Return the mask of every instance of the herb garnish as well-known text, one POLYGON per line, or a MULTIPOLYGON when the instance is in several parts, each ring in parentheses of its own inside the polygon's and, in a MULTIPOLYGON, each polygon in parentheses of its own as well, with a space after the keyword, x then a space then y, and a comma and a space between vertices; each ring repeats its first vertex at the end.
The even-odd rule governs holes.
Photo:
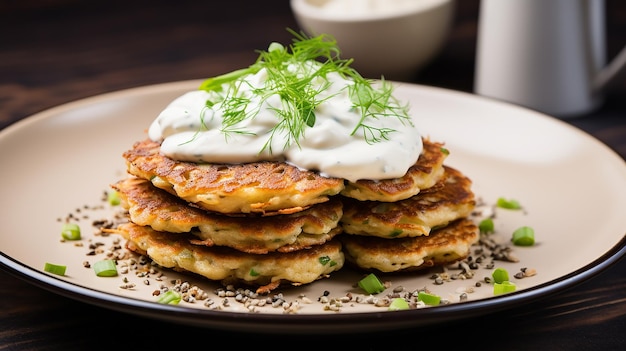
POLYGON ((255 117, 270 97, 279 96, 282 106, 274 107, 268 104, 279 116, 279 122, 271 129, 269 138, 261 151, 268 149, 271 154, 271 141, 276 133, 286 134, 285 149, 295 142, 299 147, 299 141, 304 135, 306 127, 314 127, 316 120, 315 109, 327 98, 320 94, 326 90, 331 83, 327 76, 331 73, 337 73, 343 78, 351 80, 353 84, 346 86, 355 111, 359 111, 360 120, 351 133, 353 135, 360 131, 367 142, 372 143, 387 140, 394 129, 378 127, 367 123, 368 119, 376 119, 389 116, 398 118, 404 123, 412 124, 407 107, 400 104, 392 95, 392 86, 381 77, 380 88, 374 88, 371 80, 364 78, 351 66, 353 59, 342 59, 335 39, 331 35, 325 34, 313 37, 287 29, 294 37, 292 45, 286 48, 281 44, 274 42, 270 44, 267 51, 259 51, 259 56, 255 63, 248 67, 207 79, 201 85, 199 89, 214 93, 212 98, 206 102, 206 110, 219 104, 223 117, 221 131, 227 137, 230 133, 249 134, 255 133, 237 127, 238 123, 255 117), (248 83, 244 77, 258 73, 264 68, 268 79, 263 87, 244 86, 248 83), (253 98, 261 101, 252 105, 253 98))

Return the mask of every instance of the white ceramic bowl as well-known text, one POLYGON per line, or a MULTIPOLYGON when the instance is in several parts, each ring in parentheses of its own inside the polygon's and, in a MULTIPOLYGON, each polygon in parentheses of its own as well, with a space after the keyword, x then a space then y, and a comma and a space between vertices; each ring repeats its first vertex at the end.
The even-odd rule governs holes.
POLYGON ((378 79, 382 76, 391 80, 407 80, 411 78, 440 52, 447 38, 452 24, 454 12, 454 0, 290 0, 290 6, 300 29, 309 35, 330 34, 336 39, 343 59, 354 58, 353 66, 365 77, 378 79))

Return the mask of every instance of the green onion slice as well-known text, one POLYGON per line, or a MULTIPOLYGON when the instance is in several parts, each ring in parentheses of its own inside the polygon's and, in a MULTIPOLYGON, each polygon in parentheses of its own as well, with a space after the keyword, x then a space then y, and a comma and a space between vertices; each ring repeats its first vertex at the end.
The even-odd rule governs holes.
POLYGON ((116 264, 114 260, 103 260, 96 262, 93 264, 93 268, 97 276, 102 277, 110 277, 117 276, 118 273, 116 268, 116 264))
POLYGON ((319 257, 319 260, 320 264, 324 265, 329 264, 330 267, 336 266, 337 264, 338 263, 334 260, 333 260, 328 256, 321 256, 323 257, 319 257))
POLYGON ((75 223, 65 223, 62 228, 61 235, 65 240, 80 240, 81 238, 81 231, 79 225, 75 223))
POLYGON ((159 296, 157 302, 163 304, 170 304, 177 305, 182 299, 181 294, 173 290, 169 290, 163 294, 159 296))
POLYGON ((375 274, 371 273, 365 277, 358 282, 358 286, 369 294, 374 294, 382 292, 385 290, 385 287, 375 274))
POLYGON ((427 305, 439 305, 442 297, 432 294, 423 291, 419 291, 421 292, 418 292, 418 299, 423 302, 427 305))
POLYGON ((115 206, 120 205, 121 201, 118 191, 112 190, 107 193, 107 200, 110 205, 115 206))
POLYGON ((409 303, 403 298, 395 298, 393 299, 392 299, 388 309, 390 311, 407 310, 411 307, 409 307, 409 303))
POLYGON ((512 241, 514 245, 521 246, 532 246, 535 242, 534 229, 530 227, 526 226, 522 226, 514 231, 512 235, 512 241))
POLYGON ((64 276, 66 271, 66 267, 65 265, 61 265, 49 263, 45 263, 44 267, 44 271, 54 274, 62 276, 64 276))
POLYGON ((495 283, 494 286, 493 294, 496 295, 500 295, 508 293, 513 292, 516 290, 516 285, 512 282, 508 281, 504 281, 501 283, 495 283))
POLYGON ((490 233, 494 233, 495 229, 494 223, 492 219, 490 218, 485 218, 479 222, 479 229, 481 233, 486 233, 484 234, 490 233))
POLYGON ((499 284, 504 282, 505 281, 509 281, 509 274, 507 270, 503 268, 497 268, 493 271, 492 276, 493 280, 494 278, 494 282, 499 284))
POLYGON ((513 209, 517 210, 522 208, 520 204, 517 200, 511 199, 506 199, 502 197, 501 197, 497 199, 497 204, 496 202, 497 207, 508 209, 513 209))

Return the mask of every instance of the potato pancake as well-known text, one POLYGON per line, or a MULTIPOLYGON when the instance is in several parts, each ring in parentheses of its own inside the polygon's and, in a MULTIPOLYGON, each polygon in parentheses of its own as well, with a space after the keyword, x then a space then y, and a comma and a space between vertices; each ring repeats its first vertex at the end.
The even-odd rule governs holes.
POLYGON ((380 180, 369 180, 365 179, 354 182, 346 182, 345 188, 341 191, 341 195, 363 201, 373 201, 392 202, 409 198, 419 193, 421 190, 429 188, 437 183, 444 173, 443 164, 448 155, 447 151, 442 143, 431 142, 428 138, 422 138, 423 144, 423 151, 414 165, 409 168, 405 175, 399 178, 380 180))
POLYGON ((301 211, 315 204, 328 201, 329 196, 335 195, 344 189, 344 180, 339 178, 326 178, 315 172, 299 169, 284 162, 259 162, 239 164, 201 164, 173 160, 161 154, 159 143, 147 139, 134 143, 133 148, 123 153, 129 173, 152 182, 152 184, 204 209, 227 214, 254 213, 266 215, 287 214, 301 211))
POLYGON ((142 178, 130 177, 119 181, 111 186, 120 194, 123 207, 128 210, 131 222, 143 226, 151 226, 154 230, 175 233, 185 233, 190 232, 196 237, 192 242, 199 245, 214 246, 227 246, 244 252, 261 254, 273 251, 288 252, 324 243, 342 231, 337 224, 342 215, 342 202, 335 196, 329 201, 311 206, 306 210, 291 214, 272 216, 239 216, 235 217, 207 211, 191 206, 183 200, 155 187, 148 181, 142 178))
POLYGON ((428 236, 410 237, 389 240, 377 237, 354 235, 344 235, 338 236, 343 245, 346 262, 367 271, 394 272, 421 270, 425 268, 453 263, 469 256, 471 245, 479 240, 479 230, 477 225, 471 220, 464 218, 453 222, 445 227, 435 230, 428 236))
POLYGON ((194 245, 189 242, 189 237, 184 234, 176 235, 169 233, 155 231, 149 227, 139 226, 132 223, 127 223, 119 226, 115 231, 127 239, 127 249, 149 257, 160 266, 182 272, 188 272, 200 275, 208 279, 225 283, 241 282, 256 287, 257 293, 266 294, 282 285, 300 285, 310 283, 322 278, 326 278, 329 274, 342 268, 345 263, 340 241, 334 240, 310 248, 287 253, 279 253, 275 252, 261 255, 246 253, 229 248, 216 246, 210 247, 194 245))
POLYGON ((340 222, 345 233, 351 234, 373 236, 389 239, 420 236, 429 234, 433 228, 444 226, 457 219, 468 216, 475 207, 475 196, 471 189, 472 183, 470 179, 454 168, 444 166, 445 171, 442 179, 434 186, 423 190, 418 194, 408 199, 393 202, 361 201, 348 198, 343 199, 344 205, 343 216, 340 222))

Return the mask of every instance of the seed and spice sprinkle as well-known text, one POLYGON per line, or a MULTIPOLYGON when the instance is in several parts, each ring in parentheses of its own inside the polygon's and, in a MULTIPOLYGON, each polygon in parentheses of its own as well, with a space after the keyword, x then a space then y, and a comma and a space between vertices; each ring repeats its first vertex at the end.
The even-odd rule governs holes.
MULTIPOLYGON (((111 231, 117 226, 128 221, 128 213, 116 204, 106 203, 111 196, 105 191, 102 196, 100 204, 93 206, 81 206, 57 221, 65 223, 89 222, 92 230, 90 236, 85 233, 85 238, 71 243, 76 247, 86 250, 84 259, 80 265, 86 269, 91 269, 94 262, 103 259, 114 260, 119 274, 122 278, 117 288, 127 292, 138 291, 140 286, 152 288, 149 296, 154 302, 169 291, 175 291, 180 297, 178 304, 198 306, 212 310, 231 310, 236 306, 238 310, 255 313, 269 309, 284 314, 298 314, 304 306, 320 305, 320 311, 335 312, 349 311, 356 306, 367 305, 382 309, 388 309, 395 298, 405 299, 410 309, 426 308, 432 306, 419 299, 424 294, 440 297, 437 301, 437 305, 445 305, 469 301, 471 296, 482 289, 491 289, 494 283, 490 273, 502 262, 517 264, 521 261, 515 256, 512 243, 500 240, 492 233, 481 233, 479 241, 472 246, 470 255, 462 260, 444 267, 439 267, 429 275, 430 285, 410 288, 400 285, 394 286, 392 280, 382 280, 385 292, 377 294, 368 294, 360 291, 356 281, 347 291, 339 293, 325 290, 314 296, 299 294, 295 297, 287 298, 283 292, 261 295, 250 287, 237 286, 233 284, 222 285, 207 291, 193 281, 204 284, 206 279, 193 275, 186 276, 189 280, 179 278, 171 279, 166 276, 174 272, 155 263, 149 257, 135 253, 126 249, 122 238, 111 231), (446 296, 437 296, 434 288, 455 281, 462 281, 467 283, 451 292, 446 296), (90 218, 108 209, 106 218, 90 218)), ((480 202, 471 217, 476 221, 486 217, 495 218, 494 206, 487 206, 484 202, 480 202)), ((537 270, 522 265, 517 272, 511 273, 515 280, 525 279, 536 276, 537 270)), ((61 240, 63 244, 70 240, 61 240)))

